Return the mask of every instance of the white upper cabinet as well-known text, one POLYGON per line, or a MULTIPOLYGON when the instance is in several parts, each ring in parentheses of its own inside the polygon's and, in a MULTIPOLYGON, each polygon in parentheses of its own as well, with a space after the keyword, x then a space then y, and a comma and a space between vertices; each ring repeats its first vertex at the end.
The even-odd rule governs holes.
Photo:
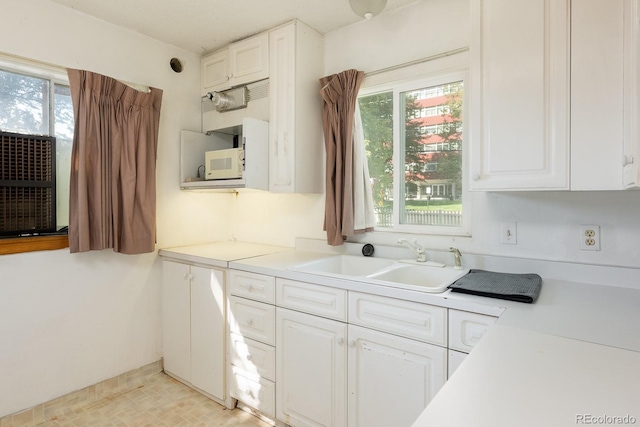
POLYGON ((470 150, 471 160, 471 190, 569 189, 569 50, 570 0, 527 0, 523 1, 503 0, 471 0, 472 30, 472 66, 470 150))
POLYGON ((264 33, 232 44, 225 49, 206 56, 202 58, 202 96, 211 91, 218 91, 244 84, 264 79, 269 77, 269 38, 268 33, 264 33))
POLYGON ((263 157, 268 160, 268 179, 262 180, 271 192, 286 193, 323 193, 323 162, 322 105, 319 80, 323 75, 323 39, 320 34, 299 21, 292 21, 264 33, 232 44, 225 49, 203 57, 201 63, 202 86, 201 91, 203 96, 212 91, 220 91, 249 82, 249 102, 246 108, 220 113, 211 109, 203 111, 203 130, 210 131, 229 128, 228 123, 239 124, 244 117, 251 117, 269 121, 268 153, 263 157), (252 85, 256 85, 256 98, 252 93, 252 85), (262 88, 262 83, 268 83, 266 92, 262 88))
POLYGON ((319 93, 320 87, 319 80, 322 76, 323 66, 323 37, 299 21, 295 21, 270 31, 270 61, 270 89, 269 190, 273 192, 292 193, 319 193, 323 192, 322 179, 322 158, 324 150, 322 135, 322 103, 319 93))
POLYGON ((269 77, 269 36, 267 32, 256 36, 234 43, 229 46, 229 54, 230 78, 231 86, 247 83, 264 79, 269 77))
POLYGON ((504 0, 472 0, 472 112, 470 151, 471 155, 471 190, 617 190, 637 186, 640 181, 638 129, 638 0, 526 0, 515 2, 504 0))
POLYGON ((202 95, 206 95, 208 92, 226 89, 230 87, 229 82, 229 56, 228 47, 223 50, 203 57, 201 61, 201 89, 202 95))

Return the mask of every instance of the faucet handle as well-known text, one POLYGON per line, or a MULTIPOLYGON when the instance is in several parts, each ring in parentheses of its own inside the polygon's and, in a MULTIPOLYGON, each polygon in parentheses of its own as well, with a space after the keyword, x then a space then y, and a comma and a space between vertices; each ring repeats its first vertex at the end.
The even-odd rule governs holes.
POLYGON ((416 238, 411 242, 401 238, 397 240, 399 244, 404 244, 412 250, 417 255, 416 261, 421 262, 425 262, 427 258, 426 257, 426 252, 424 248, 420 245, 418 243, 416 238))
POLYGON ((454 255, 454 261, 455 263, 454 268, 459 269, 461 269, 462 268, 461 263, 461 256, 462 256, 458 248, 450 247, 449 250, 450 253, 451 251, 454 255))

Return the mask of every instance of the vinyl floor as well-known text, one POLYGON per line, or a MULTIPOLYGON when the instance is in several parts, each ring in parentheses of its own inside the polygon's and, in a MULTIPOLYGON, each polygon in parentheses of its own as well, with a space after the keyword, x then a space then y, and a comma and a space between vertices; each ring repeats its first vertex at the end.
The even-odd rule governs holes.
POLYGON ((102 398, 70 402, 65 406, 54 408, 44 408, 44 413, 39 421, 33 418, 22 420, 15 416, 11 419, 0 422, 0 427, 29 427, 36 426, 49 427, 53 426, 86 427, 129 426, 172 427, 221 426, 248 427, 269 427, 269 425, 250 414, 239 409, 229 410, 163 373, 159 372, 144 377, 128 387, 120 387, 102 398))

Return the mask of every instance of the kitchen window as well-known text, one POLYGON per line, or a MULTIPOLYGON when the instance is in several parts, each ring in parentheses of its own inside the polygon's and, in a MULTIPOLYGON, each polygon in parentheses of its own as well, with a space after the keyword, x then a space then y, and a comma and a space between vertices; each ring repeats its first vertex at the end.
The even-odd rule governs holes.
MULTIPOLYGON (((42 236, 41 229, 57 235, 64 235, 68 221, 70 159, 74 126, 73 108, 65 70, 42 66, 28 62, 0 56, 0 116, 2 175, 0 179, 0 216, 0 236, 10 239, 0 240, 0 254, 28 251, 30 246, 21 237, 42 236), (18 172, 9 170, 17 167, 18 172), (55 159, 55 163, 51 164, 50 159, 55 159), (20 249, 10 248, 17 245, 20 249)), ((56 241, 55 248, 62 244, 55 236, 48 239, 40 239, 40 243, 45 240, 56 241)), ((37 250, 49 248, 36 244, 37 250)))
POLYGON ((463 124, 464 94, 464 73, 460 73, 375 87, 363 87, 358 98, 361 113, 376 215, 376 230, 456 235, 467 235, 470 229, 470 219, 467 211, 462 208, 469 205, 464 178, 465 163, 463 124), (437 111, 439 115, 424 115, 426 111, 437 111))

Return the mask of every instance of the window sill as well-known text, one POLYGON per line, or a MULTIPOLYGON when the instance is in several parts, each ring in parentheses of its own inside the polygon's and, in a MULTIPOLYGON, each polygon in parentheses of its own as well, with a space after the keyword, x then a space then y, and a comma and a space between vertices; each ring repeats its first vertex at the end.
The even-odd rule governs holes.
POLYGON ((69 247, 68 235, 58 235, 56 236, 41 236, 25 237, 5 239, 0 239, 0 255, 39 251, 61 249, 69 247))

